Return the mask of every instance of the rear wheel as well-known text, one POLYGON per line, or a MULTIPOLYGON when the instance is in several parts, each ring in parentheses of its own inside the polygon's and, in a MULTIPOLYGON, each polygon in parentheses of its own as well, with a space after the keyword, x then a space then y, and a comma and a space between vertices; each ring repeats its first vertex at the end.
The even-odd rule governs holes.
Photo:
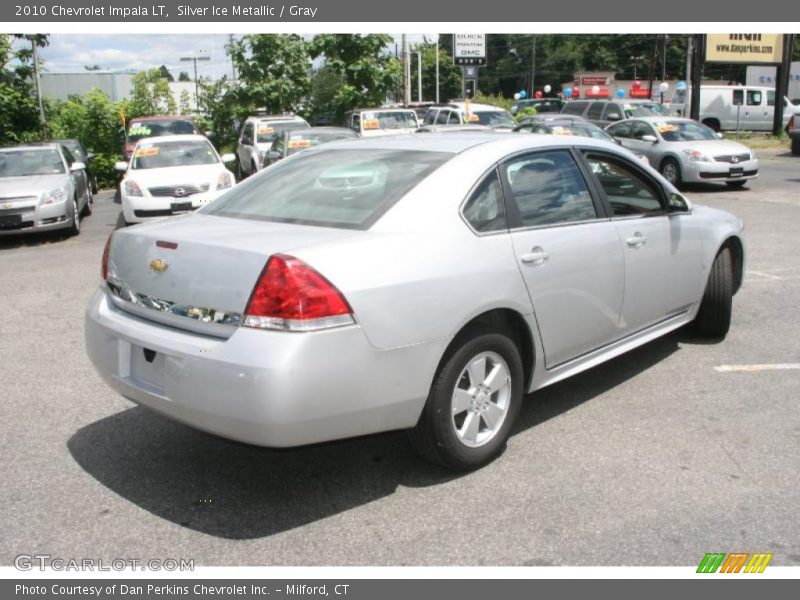
POLYGON ((519 349, 504 333, 482 328, 464 340, 462 344, 449 354, 436 376, 418 424, 409 434, 412 444, 424 456, 433 462, 452 469, 469 470, 483 466, 498 456, 503 450, 520 409, 523 391, 523 373, 519 349))
POLYGON ((671 184, 677 188, 681 186, 682 180, 680 167, 675 159, 671 158, 666 158, 662 163, 660 167, 660 172, 671 184))
POLYGON ((731 252, 729 248, 725 247, 719 252, 712 265, 700 308, 694 323, 696 332, 704 337, 715 338, 724 338, 729 330, 732 312, 733 278, 731 252))
POLYGON ((709 118, 702 121, 702 123, 716 132, 719 132, 721 128, 720 122, 716 119, 709 118))

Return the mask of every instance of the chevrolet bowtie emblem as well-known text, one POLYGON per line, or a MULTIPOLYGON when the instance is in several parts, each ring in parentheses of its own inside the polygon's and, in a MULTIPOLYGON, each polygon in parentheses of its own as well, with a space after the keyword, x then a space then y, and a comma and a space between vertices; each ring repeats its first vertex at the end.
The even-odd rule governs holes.
POLYGON ((168 264, 164 261, 160 259, 154 259, 148 264, 151 270, 159 273, 163 272, 168 269, 168 264))

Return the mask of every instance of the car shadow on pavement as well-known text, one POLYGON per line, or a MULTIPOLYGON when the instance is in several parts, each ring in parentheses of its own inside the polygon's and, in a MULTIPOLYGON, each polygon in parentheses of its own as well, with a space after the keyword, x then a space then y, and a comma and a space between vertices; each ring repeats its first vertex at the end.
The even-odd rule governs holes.
POLYGON ((724 184, 700 183, 693 183, 691 184, 685 184, 681 187, 681 191, 685 193, 696 193, 700 194, 713 193, 720 193, 725 192, 735 194, 745 192, 749 192, 751 188, 749 182, 740 187, 729 186, 724 184))
MULTIPOLYGON (((255 539, 286 531, 369 503, 395 493, 398 487, 426 487, 444 483, 464 475, 433 466, 418 457, 401 431, 285 450, 262 448, 234 442, 194 430, 136 406, 90 424, 77 431, 67 443, 70 454, 87 473, 119 496, 155 515, 186 528, 226 539, 255 539)), ((539 391, 524 403, 516 432, 526 430, 574 408, 619 385, 677 351, 682 334, 677 333, 655 341, 589 371, 539 391)))

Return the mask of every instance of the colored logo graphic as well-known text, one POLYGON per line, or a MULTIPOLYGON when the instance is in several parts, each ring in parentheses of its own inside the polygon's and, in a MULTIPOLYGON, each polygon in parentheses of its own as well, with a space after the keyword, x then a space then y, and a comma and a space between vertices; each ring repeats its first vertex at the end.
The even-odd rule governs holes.
POLYGON ((697 569, 696 573, 763 573, 773 556, 771 553, 707 553, 700 563, 697 569))

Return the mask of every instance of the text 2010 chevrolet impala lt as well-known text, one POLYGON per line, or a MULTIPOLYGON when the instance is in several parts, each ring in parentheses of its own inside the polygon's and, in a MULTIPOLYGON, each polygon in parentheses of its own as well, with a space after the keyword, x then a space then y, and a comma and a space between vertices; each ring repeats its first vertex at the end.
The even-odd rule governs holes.
POLYGON ((328 144, 281 161, 197 212, 115 232, 107 244, 102 263, 103 281, 86 312, 86 340, 89 356, 108 385, 135 402, 199 429, 252 444, 285 447, 397 429, 409 429, 412 442, 428 458, 452 468, 476 468, 501 453, 519 411, 523 394, 559 381, 693 321, 701 334, 720 338, 729 331, 732 297, 743 279, 743 222, 728 213, 691 204, 657 173, 617 145, 587 138, 468 133, 371 139, 328 144))

